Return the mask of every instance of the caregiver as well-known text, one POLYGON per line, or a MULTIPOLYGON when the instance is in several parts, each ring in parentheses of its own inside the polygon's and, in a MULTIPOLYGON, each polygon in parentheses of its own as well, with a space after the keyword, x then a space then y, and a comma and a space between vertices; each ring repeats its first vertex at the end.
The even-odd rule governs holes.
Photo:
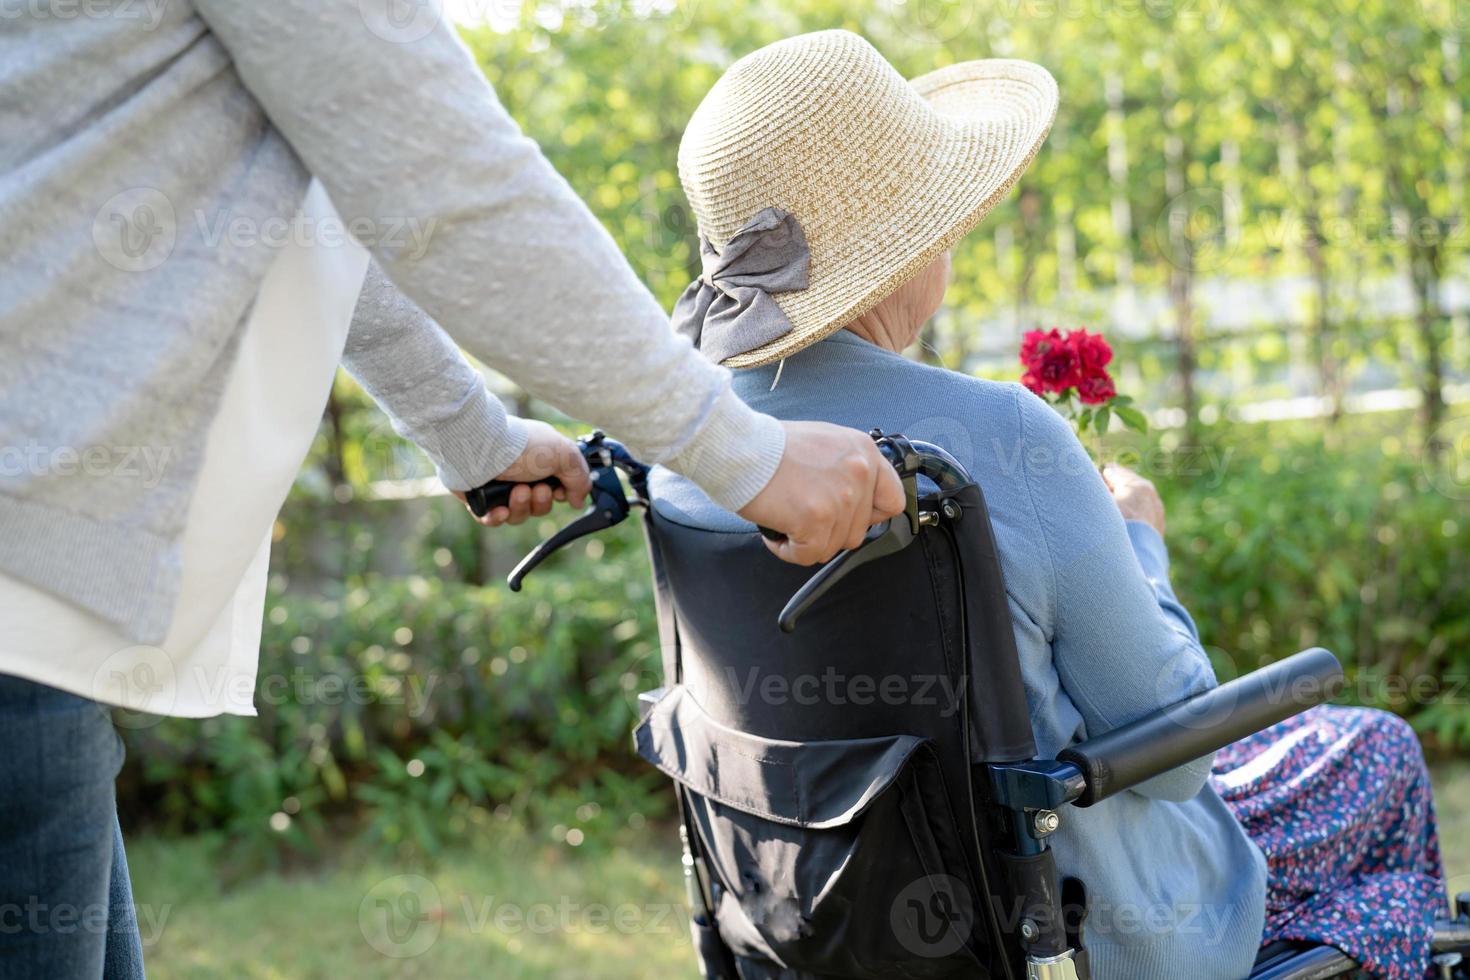
MULTIPOLYGON (((112 789, 123 754, 102 703, 185 716, 255 713, 252 703, 270 526, 314 435, 339 356, 431 457, 449 489, 464 490, 498 475, 525 480, 557 474, 577 504, 588 481, 569 445, 547 427, 506 418, 449 338, 567 413, 603 424, 640 456, 689 476, 725 507, 789 535, 772 549, 793 562, 820 561, 902 506, 900 487, 865 435, 821 423, 781 423, 747 408, 730 390, 728 375, 671 333, 665 316, 593 217, 505 113, 469 55, 431 5, 411 23, 393 20, 386 0, 172 0, 168 2, 33 0, 0 30, 0 557, 0 978, 142 976, 112 789)), ((499 522, 550 506, 544 488, 492 516, 499 522)))

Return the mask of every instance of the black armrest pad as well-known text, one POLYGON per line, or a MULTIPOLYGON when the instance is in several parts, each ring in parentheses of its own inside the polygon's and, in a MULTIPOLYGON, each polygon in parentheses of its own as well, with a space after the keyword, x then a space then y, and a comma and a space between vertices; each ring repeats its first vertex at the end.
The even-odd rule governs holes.
POLYGON ((1333 697, 1340 691, 1344 673, 1336 657, 1324 648, 1311 648, 1062 751, 1057 758, 1080 768, 1088 787, 1074 805, 1085 807, 1208 754, 1333 697))

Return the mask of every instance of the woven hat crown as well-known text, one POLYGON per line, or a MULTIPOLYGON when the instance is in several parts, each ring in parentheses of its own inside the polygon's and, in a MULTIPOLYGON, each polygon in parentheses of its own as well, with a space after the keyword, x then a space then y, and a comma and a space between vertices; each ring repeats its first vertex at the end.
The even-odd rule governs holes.
POLYGON ((716 255, 767 208, 791 215, 799 225, 809 251, 809 286, 772 293, 790 329, 758 347, 725 356, 721 362, 736 368, 770 363, 823 338, 862 314, 948 249, 988 213, 1023 172, 1044 139, 1057 107, 1057 85, 1044 68, 1027 62, 995 59, 953 64, 909 81, 863 38, 847 31, 822 31, 775 42, 736 61, 707 94, 689 122, 679 148, 679 174, 701 235, 716 255))
POLYGON ((838 224, 844 215, 831 213, 821 222, 822 211, 844 202, 881 201, 895 177, 893 168, 913 159, 914 145, 935 114, 906 80, 865 39, 846 31, 826 31, 778 41, 735 62, 704 99, 686 129, 679 151, 679 173, 702 234, 719 247, 760 209, 772 205, 795 213, 811 234, 814 223, 838 224))

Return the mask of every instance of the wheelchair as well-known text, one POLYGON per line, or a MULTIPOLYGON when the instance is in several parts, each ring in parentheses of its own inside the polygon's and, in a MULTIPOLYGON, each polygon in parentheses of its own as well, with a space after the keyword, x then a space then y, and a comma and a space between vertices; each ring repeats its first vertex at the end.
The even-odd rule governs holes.
MULTIPOLYGON (((1086 882, 1060 877, 1048 841, 1072 808, 1096 803, 1329 699, 1342 681, 1341 666, 1326 649, 1307 650, 1043 759, 1033 741, 997 551, 982 491, 955 460, 938 447, 875 431, 872 435, 905 484, 906 512, 872 529, 861 547, 841 553, 816 573, 774 560, 756 535, 687 527, 648 499, 648 469, 599 432, 581 440, 594 480, 587 513, 535 549, 510 574, 511 589, 549 555, 575 539, 621 522, 639 504, 656 586, 665 686, 641 695, 636 751, 674 781, 695 955, 706 980, 835 980, 839 978, 975 978, 981 980, 1089 980, 1086 882), (936 711, 916 697, 824 699, 801 689, 839 663, 845 677, 931 677, 957 695, 953 711, 936 711), (618 472, 635 494, 630 504, 618 472)), ((1331 946, 1279 942, 1261 949, 1248 980, 1316 980, 1357 975, 1357 963, 1331 946)), ((1470 951, 1470 893, 1434 931, 1434 971, 1446 980, 1470 977, 1460 958, 1470 951)), ((496 481, 467 495, 477 514, 503 502, 512 485, 496 481)))

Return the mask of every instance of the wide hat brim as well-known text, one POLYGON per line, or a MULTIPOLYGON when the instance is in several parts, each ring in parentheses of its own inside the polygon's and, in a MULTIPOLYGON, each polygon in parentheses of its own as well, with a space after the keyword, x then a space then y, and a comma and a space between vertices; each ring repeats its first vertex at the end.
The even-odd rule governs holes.
MULTIPOLYGON (((866 189, 863 200, 838 201, 797 215, 810 244, 810 286, 804 290, 774 295, 793 328, 776 340, 722 361, 732 369, 771 364, 819 341, 863 315, 963 238, 1001 201, 1030 164, 1050 130, 1058 104, 1058 87, 1049 72, 1037 64, 1016 60, 990 59, 955 64, 909 81, 931 118, 916 121, 914 143, 905 149, 906 160, 886 171, 893 176, 877 199, 866 189)), ((884 166, 885 160, 870 160, 872 166, 884 166)))

